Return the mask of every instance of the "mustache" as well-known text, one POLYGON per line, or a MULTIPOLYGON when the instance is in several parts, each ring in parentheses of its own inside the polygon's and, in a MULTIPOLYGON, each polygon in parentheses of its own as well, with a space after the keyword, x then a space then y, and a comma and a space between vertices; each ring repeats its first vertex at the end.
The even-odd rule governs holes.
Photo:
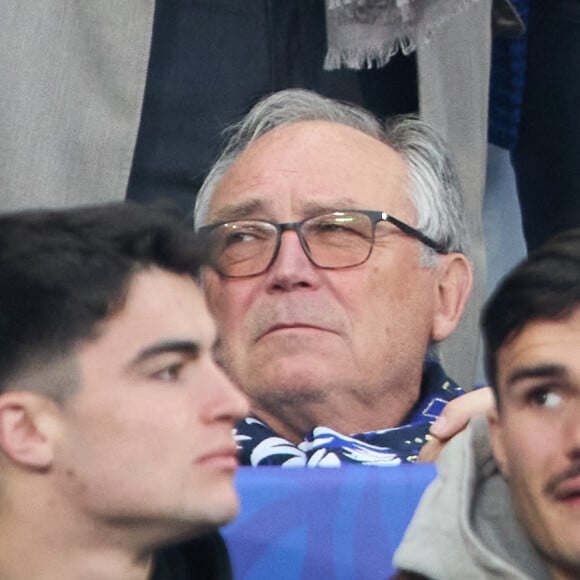
POLYGON ((327 303, 322 304, 291 299, 270 304, 261 303, 253 312, 249 320, 249 325, 252 337, 257 340, 274 327, 279 326, 303 325, 319 328, 340 334, 345 329, 344 315, 339 314, 336 309, 327 303))
POLYGON ((557 494, 557 489, 561 484, 569 479, 575 478, 580 476, 580 462, 577 462, 572 466, 564 471, 552 477, 547 483, 545 487, 545 491, 552 496, 557 494))

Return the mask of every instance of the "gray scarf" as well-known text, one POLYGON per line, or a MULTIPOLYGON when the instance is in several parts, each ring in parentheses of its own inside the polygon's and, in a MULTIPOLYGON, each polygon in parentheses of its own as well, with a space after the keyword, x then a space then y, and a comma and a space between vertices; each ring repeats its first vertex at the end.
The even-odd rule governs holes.
POLYGON ((405 56, 414 51, 418 45, 429 41, 441 25, 479 0, 326 0, 326 10, 328 49, 324 65, 325 70, 331 70, 343 67, 354 69, 370 68, 374 65, 378 67, 384 66, 399 49, 405 56))

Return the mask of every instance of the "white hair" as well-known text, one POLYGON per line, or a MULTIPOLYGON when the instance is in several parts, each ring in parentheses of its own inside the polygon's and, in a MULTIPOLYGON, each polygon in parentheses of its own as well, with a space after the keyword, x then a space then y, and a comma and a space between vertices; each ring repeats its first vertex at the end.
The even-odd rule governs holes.
MULTIPOLYGON (((196 229, 206 224, 210 202, 217 185, 238 157, 259 137, 280 126, 296 122, 313 120, 333 122, 356 129, 380 141, 396 151, 405 159, 409 169, 410 183, 408 195, 417 212, 417 221, 415 227, 440 244, 445 251, 469 252, 469 239, 464 219, 463 198, 460 182, 450 154, 444 142, 428 124, 413 116, 397 116, 383 124, 372 114, 361 108, 321 96, 311 91, 300 89, 290 89, 278 92, 259 101, 241 122, 231 128, 231 136, 224 150, 211 169, 198 193, 195 208, 195 225, 196 229)), ((425 247, 424 262, 434 263, 434 250, 425 247)))

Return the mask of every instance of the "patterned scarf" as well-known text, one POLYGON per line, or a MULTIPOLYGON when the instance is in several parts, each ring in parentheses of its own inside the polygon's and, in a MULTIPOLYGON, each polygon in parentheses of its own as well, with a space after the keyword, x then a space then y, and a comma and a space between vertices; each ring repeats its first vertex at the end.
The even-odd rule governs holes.
POLYGON ((324 68, 330 70, 342 67, 358 69, 384 66, 399 50, 406 55, 414 51, 419 44, 427 42, 443 24, 478 0, 326 0, 326 19, 328 48, 324 68))
POLYGON ((345 436, 331 429, 324 427, 315 427, 298 446, 279 436, 264 422, 254 417, 247 417, 238 424, 234 433, 240 452, 240 464, 253 466, 272 465, 288 467, 336 467, 346 463, 370 465, 396 465, 402 463, 412 463, 416 461, 419 450, 426 441, 430 425, 438 416, 448 401, 465 392, 446 376, 439 363, 433 360, 426 360, 424 365, 420 399, 400 427, 345 436))

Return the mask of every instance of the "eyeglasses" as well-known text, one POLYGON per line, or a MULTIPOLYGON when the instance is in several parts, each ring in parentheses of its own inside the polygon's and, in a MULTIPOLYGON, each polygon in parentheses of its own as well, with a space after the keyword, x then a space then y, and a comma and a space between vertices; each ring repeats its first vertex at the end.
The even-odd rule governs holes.
POLYGON ((200 228, 199 233, 203 240, 209 245, 212 261, 217 271, 224 276, 234 278, 256 276, 268 270, 277 257, 281 243, 282 233, 289 230, 295 231, 307 258, 317 267, 327 269, 337 269, 353 267, 364 263, 370 256, 374 245, 376 227, 379 222, 384 221, 391 223, 404 233, 415 238, 438 253, 448 253, 444 247, 421 232, 385 212, 361 210, 345 210, 326 213, 305 219, 299 222, 279 223, 256 219, 236 220, 213 224, 200 228))

